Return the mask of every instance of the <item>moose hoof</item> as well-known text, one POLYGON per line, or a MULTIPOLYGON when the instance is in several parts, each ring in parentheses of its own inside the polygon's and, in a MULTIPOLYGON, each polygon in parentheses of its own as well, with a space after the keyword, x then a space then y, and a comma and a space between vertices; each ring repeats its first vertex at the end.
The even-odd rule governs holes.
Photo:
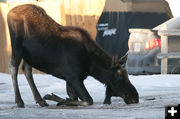
POLYGON ((44 107, 49 106, 47 102, 46 101, 42 99, 42 100, 36 102, 42 107, 44 107))
POLYGON ((103 104, 107 104, 110 105, 111 103, 111 101, 104 101, 103 104))
MULTIPOLYGON (((56 106, 67 105, 69 105, 69 102, 72 101, 73 101, 73 99, 67 98, 63 100, 58 102, 56 106)), ((72 106, 72 105, 71 104, 71 106, 72 106)))
POLYGON ((18 108, 24 108, 25 106, 24 107, 24 102, 23 101, 20 101, 16 102, 18 108))

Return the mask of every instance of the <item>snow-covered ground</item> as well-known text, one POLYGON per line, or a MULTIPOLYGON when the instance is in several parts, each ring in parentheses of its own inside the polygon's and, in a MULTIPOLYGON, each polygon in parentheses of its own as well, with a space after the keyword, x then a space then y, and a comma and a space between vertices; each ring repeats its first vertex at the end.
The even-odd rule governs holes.
MULTIPOLYGON (((49 107, 39 107, 35 102, 31 91, 24 76, 25 75, 19 75, 19 82, 21 94, 23 99, 25 103, 25 108, 17 108, 14 102, 14 95, 11 78, 10 74, 4 74, 0 73, 0 119, 164 119, 165 113, 165 105, 175 105, 180 104, 180 75, 165 75, 133 76, 129 76, 130 80, 134 84, 138 91, 140 96, 140 104, 126 105, 121 98, 114 97, 112 100, 113 103, 110 105, 103 105, 102 103, 104 99, 105 87, 100 83, 91 77, 89 77, 85 80, 85 84, 90 94, 94 100, 94 105, 85 107, 71 107, 63 106, 57 107, 56 102, 48 101, 50 105, 49 107)), ((49 75, 41 74, 35 74, 34 77, 37 87, 43 97, 46 94, 53 93, 62 97, 67 97, 65 86, 65 82, 62 80, 56 78, 49 75)))

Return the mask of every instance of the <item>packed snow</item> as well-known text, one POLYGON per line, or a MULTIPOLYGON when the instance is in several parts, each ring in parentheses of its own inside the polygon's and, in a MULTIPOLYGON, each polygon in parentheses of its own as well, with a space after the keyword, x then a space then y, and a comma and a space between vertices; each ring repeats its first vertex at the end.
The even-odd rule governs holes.
MULTIPOLYGON (((35 104, 32 93, 24 75, 20 74, 18 78, 21 94, 25 104, 25 108, 17 108, 14 102, 14 94, 11 77, 9 74, 0 73, 0 119, 164 119, 165 115, 165 106, 170 105, 175 105, 180 104, 180 75, 149 75, 133 76, 129 76, 132 83, 137 89, 140 96, 140 100, 139 104, 135 104, 129 105, 125 104, 121 98, 117 97, 112 97, 112 105, 104 105, 103 102, 105 95, 105 86, 93 78, 89 76, 84 82, 90 94, 94 100, 94 104, 91 106, 56 106, 56 102, 51 101, 47 101, 50 106, 48 107, 41 107, 35 104)), ((42 74, 34 74, 34 79, 41 96, 52 93, 64 98, 68 97, 66 93, 65 81, 56 78, 50 75, 42 74)))

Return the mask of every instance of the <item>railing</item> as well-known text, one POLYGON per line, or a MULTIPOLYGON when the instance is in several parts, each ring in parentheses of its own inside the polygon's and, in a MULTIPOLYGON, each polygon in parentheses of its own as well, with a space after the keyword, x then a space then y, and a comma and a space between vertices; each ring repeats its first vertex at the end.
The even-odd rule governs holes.
POLYGON ((171 36, 180 36, 180 29, 168 29, 166 24, 162 26, 161 30, 158 31, 158 35, 162 36, 161 37, 161 52, 162 53, 158 54, 157 58, 161 59, 161 74, 167 74, 168 72, 168 59, 173 58, 180 58, 180 52, 168 52, 168 39, 169 41, 168 37, 171 36))

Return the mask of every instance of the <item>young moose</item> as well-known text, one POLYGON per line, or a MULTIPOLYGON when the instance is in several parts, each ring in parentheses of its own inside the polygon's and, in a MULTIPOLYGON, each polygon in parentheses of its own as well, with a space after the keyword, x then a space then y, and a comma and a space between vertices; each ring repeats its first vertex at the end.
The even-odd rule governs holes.
POLYGON ((67 92, 70 98, 70 99, 74 99, 71 104, 76 102, 80 105, 89 105, 93 104, 93 100, 84 86, 83 81, 87 76, 91 76, 107 86, 106 97, 104 103, 111 103, 110 100, 111 96, 117 96, 122 97, 127 104, 138 103, 139 97, 137 92, 134 86, 130 82, 126 70, 122 66, 125 62, 127 58, 127 55, 118 60, 117 57, 112 57, 105 52, 100 46, 95 43, 87 32, 83 29, 75 27, 68 27, 62 26, 57 23, 51 18, 49 17, 43 9, 37 6, 29 4, 14 7, 8 14, 8 23, 11 39, 12 53, 11 60, 9 66, 12 76, 13 85, 15 94, 15 101, 18 107, 24 107, 24 103, 21 97, 18 85, 17 77, 19 64, 23 59, 23 64, 22 68, 25 75, 33 93, 36 102, 41 106, 46 106, 48 105, 45 100, 42 99, 37 89, 33 80, 32 71, 32 67, 33 67, 41 71, 59 78, 64 79, 67 83, 67 92), (76 100, 79 98, 81 101, 76 100))

